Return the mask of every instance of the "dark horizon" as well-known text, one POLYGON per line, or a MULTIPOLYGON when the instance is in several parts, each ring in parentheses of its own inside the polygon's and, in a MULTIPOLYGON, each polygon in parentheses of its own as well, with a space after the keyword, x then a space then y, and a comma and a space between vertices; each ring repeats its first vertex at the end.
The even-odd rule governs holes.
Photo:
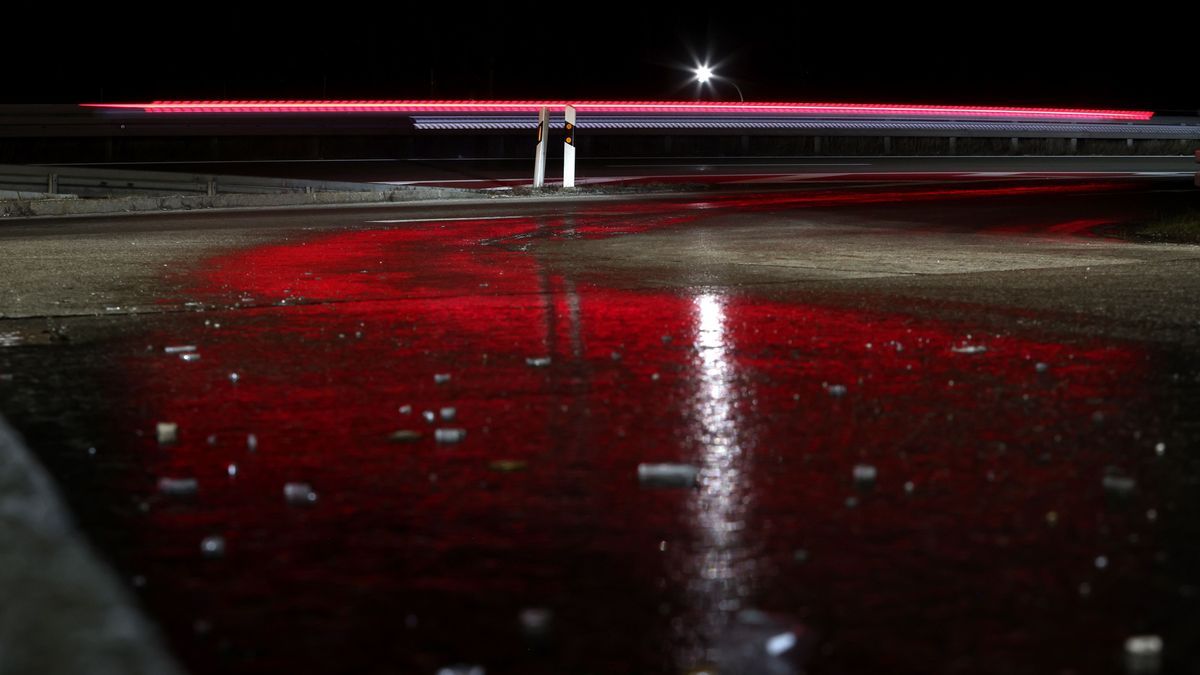
MULTIPOLYGON (((1195 115, 1200 104, 1192 36, 1163 36, 1150 50, 1149 39, 1115 35, 1116 28, 1039 14, 1036 24, 1005 17, 986 24, 972 18, 959 28, 944 27, 945 16, 934 14, 921 23, 884 16, 869 22, 792 10, 746 13, 700 7, 693 15, 657 9, 591 15, 582 7, 572 14, 545 10, 538 38, 530 10, 462 12, 391 7, 336 14, 278 14, 254 8, 216 8, 182 22, 147 16, 162 27, 155 32, 106 8, 89 7, 38 31, 23 31, 0 46, 12 69, 0 96, 2 103, 64 103, 188 99, 392 99, 417 98, 738 99, 727 83, 698 94, 687 69, 696 60, 719 64, 718 73, 737 82, 747 100, 876 102, 1138 108, 1195 115), (556 28, 563 20, 573 23, 569 39, 556 28)), ((20 3, 6 12, 11 27, 46 21, 32 4, 20 3)))

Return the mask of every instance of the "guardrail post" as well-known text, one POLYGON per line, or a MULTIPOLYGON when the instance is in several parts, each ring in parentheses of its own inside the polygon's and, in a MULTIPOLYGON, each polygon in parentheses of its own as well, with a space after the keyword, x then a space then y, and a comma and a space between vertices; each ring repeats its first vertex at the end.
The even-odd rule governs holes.
POLYGON ((949 137, 949 155, 956 155, 956 151, 957 139, 956 137, 949 137))
POLYGON ((52 172, 48 174, 47 181, 47 190, 48 194, 58 194, 58 175, 52 172))
POLYGON ((217 181, 215 177, 210 177, 207 182, 207 196, 215 196, 217 192, 217 181))
POLYGON ((571 188, 575 186, 575 175, 576 153, 575 143, 576 129, 576 109, 568 104, 564 109, 564 127, 565 131, 564 144, 563 188, 571 188))
POLYGON ((534 170, 533 187, 540 188, 544 186, 545 178, 545 169, 547 153, 547 136, 549 117, 548 108, 542 107, 538 114, 537 137, 535 152, 535 163, 534 170))
POLYGON ((1078 154, 1078 138, 1070 138, 1070 150, 1072 154, 1078 154))
POLYGON ((1012 137, 1010 140, 1010 149, 1013 154, 1017 154, 1019 151, 1019 139, 1016 137, 1012 137))

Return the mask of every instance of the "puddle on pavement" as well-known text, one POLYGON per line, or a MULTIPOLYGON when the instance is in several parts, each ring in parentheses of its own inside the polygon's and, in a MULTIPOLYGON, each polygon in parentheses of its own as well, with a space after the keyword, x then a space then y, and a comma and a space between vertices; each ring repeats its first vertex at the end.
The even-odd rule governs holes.
POLYGON ((1166 670, 1197 655, 1196 462, 1196 361, 1140 344, 1030 335, 892 313, 814 306, 708 288, 654 291, 618 289, 546 267, 520 248, 466 246, 467 239, 508 240, 530 224, 478 222, 454 229, 418 227, 345 233, 223 256, 182 290, 190 301, 243 308, 144 318, 135 331, 88 344, 56 345, 57 362, 47 367, 37 346, 0 349, 4 409, 29 411, 21 425, 66 490, 86 529, 164 627, 177 654, 195 672, 435 672, 461 663, 495 673, 724 672, 928 672, 932 670, 1123 672, 1125 642, 1132 636, 1162 636, 1166 670), (638 476, 643 464, 681 465, 689 480, 649 484, 638 476))

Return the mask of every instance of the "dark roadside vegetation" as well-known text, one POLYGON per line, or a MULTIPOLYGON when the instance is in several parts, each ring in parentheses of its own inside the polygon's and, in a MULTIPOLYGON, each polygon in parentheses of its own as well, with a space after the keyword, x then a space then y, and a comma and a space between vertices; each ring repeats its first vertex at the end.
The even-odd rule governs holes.
POLYGON ((1193 244, 1200 243, 1200 210, 1192 209, 1181 213, 1166 214, 1153 220, 1148 221, 1138 227, 1136 234, 1139 238, 1159 242, 1189 243, 1193 244))

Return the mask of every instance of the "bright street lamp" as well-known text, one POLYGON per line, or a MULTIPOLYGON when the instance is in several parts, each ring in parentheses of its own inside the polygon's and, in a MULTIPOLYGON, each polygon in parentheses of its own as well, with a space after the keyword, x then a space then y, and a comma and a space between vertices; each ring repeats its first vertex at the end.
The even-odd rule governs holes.
POLYGON ((706 64, 702 64, 693 69, 696 81, 703 85, 716 80, 727 82, 737 91, 740 101, 744 101, 744 97, 740 89, 736 83, 730 79, 718 76, 714 73, 713 68, 706 64))

